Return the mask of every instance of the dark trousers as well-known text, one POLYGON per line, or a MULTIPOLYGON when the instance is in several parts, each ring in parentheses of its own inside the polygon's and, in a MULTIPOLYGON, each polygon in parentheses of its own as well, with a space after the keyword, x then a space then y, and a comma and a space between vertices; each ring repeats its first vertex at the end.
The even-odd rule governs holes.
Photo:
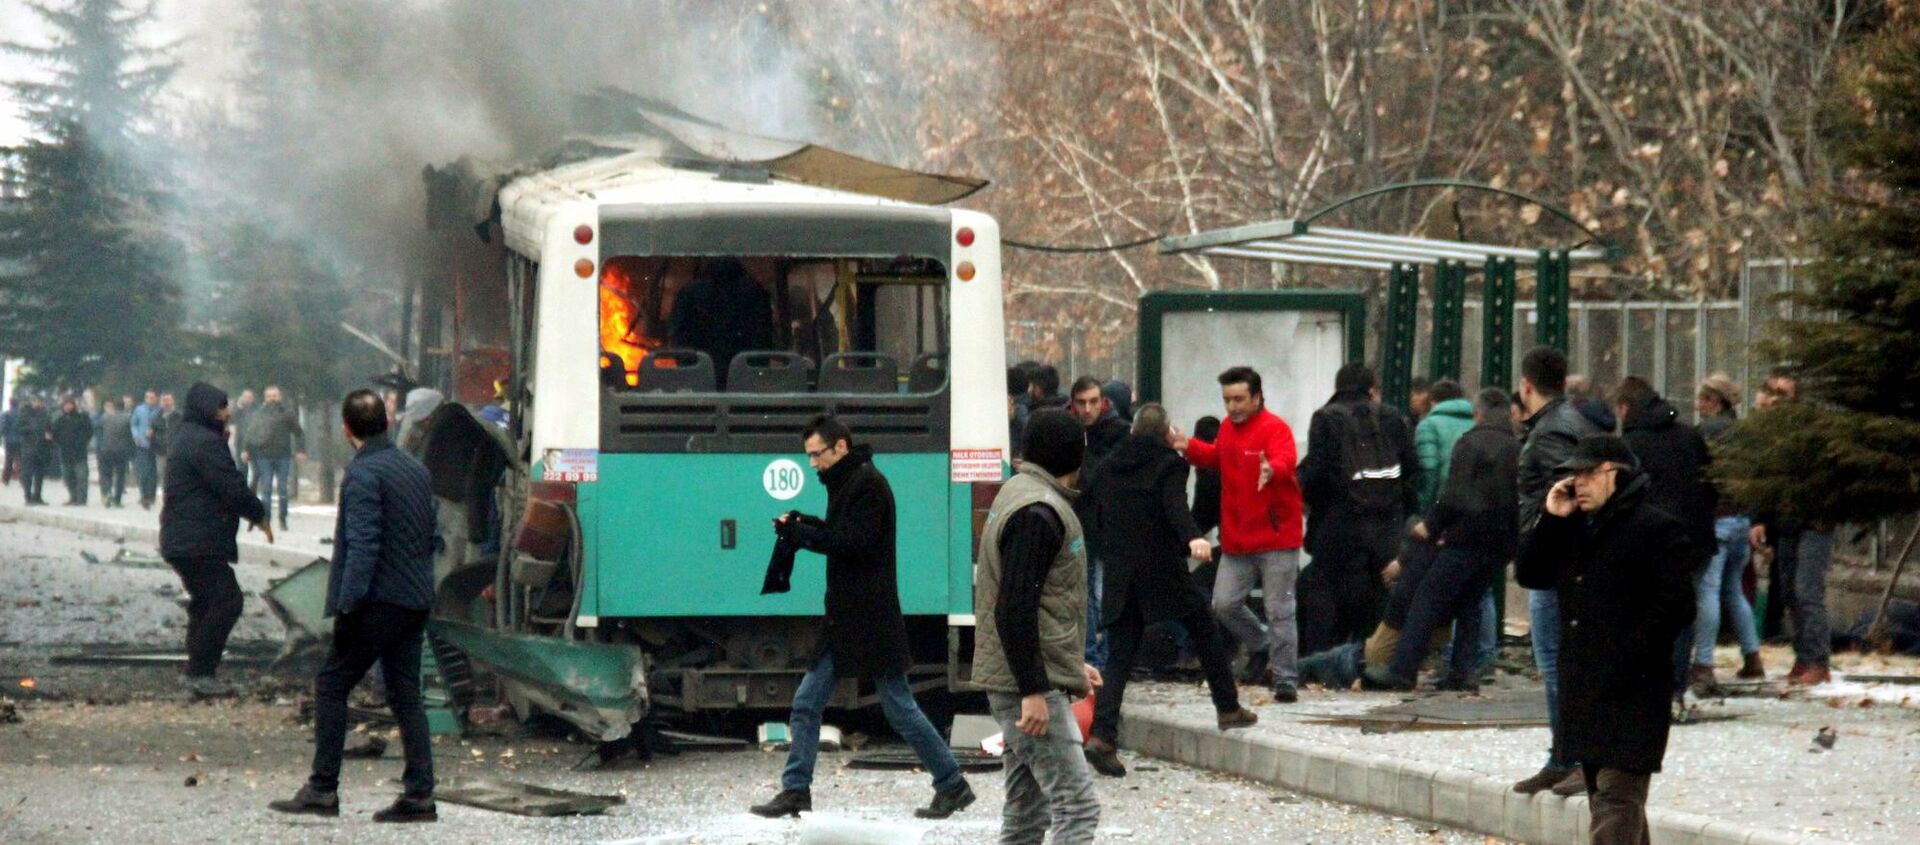
POLYGON ((324 792, 337 792, 348 723, 348 694, 377 661, 381 664, 389 704, 400 730, 405 759, 403 783, 406 796, 427 798, 433 794, 434 780, 429 729, 422 701, 420 674, 425 625, 430 612, 371 602, 357 611, 335 618, 331 650, 315 681, 315 751, 309 785, 324 792))
POLYGON ((1314 556, 1300 576, 1298 588, 1299 654, 1312 655, 1343 643, 1363 640, 1371 634, 1383 616, 1386 594, 1379 576, 1388 560, 1364 544, 1341 543, 1314 556))
POLYGON ((18 443, 7 443, 4 448, 4 469, 0 469, 0 483, 9 483, 15 478, 21 476, 21 454, 23 450, 22 445, 18 443))
POLYGON ((1769 540, 1772 551, 1772 561, 1769 566, 1767 594, 1761 632, 1763 639, 1785 637, 1785 621, 1795 600, 1794 584, 1798 558, 1799 531, 1769 527, 1769 540))
POLYGON ((1425 659, 1433 632, 1450 623, 1456 624, 1451 677, 1456 680, 1476 679, 1474 645, 1479 637, 1481 597, 1490 587, 1494 573, 1502 562, 1487 552, 1448 546, 1439 551, 1414 588, 1398 644, 1388 669, 1391 675, 1405 681, 1417 680, 1419 668, 1425 659))
POLYGON ((46 477, 51 471, 56 459, 49 455, 40 455, 29 452, 23 459, 21 477, 26 502, 43 502, 43 490, 46 477))
POLYGON ((104 453, 99 456, 100 484, 103 502, 112 505, 119 505, 124 497, 129 469, 129 454, 108 454, 104 453))
POLYGON ((160 482, 158 458, 152 449, 136 449, 133 460, 133 468, 138 484, 142 505, 150 505, 155 501, 160 482))
MULTIPOLYGON (((1130 598, 1117 621, 1106 629, 1110 648, 1107 667, 1102 673, 1105 685, 1096 697, 1091 734, 1110 743, 1116 742, 1124 694, 1147 627, 1137 600, 1130 598)), ((1176 620, 1187 630, 1194 649, 1202 665, 1216 710, 1222 714, 1238 709, 1239 703, 1230 660, 1219 628, 1209 608, 1201 606, 1176 620)))
POLYGON ((1594 845, 1650 845, 1650 834, 1645 812, 1650 786, 1651 774, 1587 765, 1583 769, 1589 799, 1590 819, 1590 842, 1594 845))
POLYGON ((62 465, 63 480, 67 489, 69 502, 85 504, 88 498, 89 467, 87 458, 83 455, 77 459, 69 460, 63 458, 62 465))
POLYGON ((167 558, 167 563, 177 572, 189 594, 186 646, 188 655, 187 672, 188 676, 211 677, 216 673, 230 633, 242 614, 243 596, 230 562, 216 557, 167 558))

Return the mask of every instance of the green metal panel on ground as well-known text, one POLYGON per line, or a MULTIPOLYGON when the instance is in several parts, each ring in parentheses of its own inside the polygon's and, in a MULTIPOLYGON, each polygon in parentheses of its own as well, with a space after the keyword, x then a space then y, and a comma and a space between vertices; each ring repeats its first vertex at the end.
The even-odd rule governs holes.
MULTIPOLYGON (((823 612, 824 561, 804 551, 797 561, 789 593, 763 596, 759 593, 775 541, 771 520, 790 510, 824 516, 826 492, 797 449, 793 454, 600 454, 597 481, 580 485, 582 521, 592 550, 588 580, 594 584, 593 616, 617 617, 818 615, 823 612)), ((897 520, 897 570, 904 613, 947 615, 956 605, 970 609, 971 595, 953 596, 955 566, 970 571, 967 556, 953 558, 949 538, 955 523, 954 497, 966 489, 950 484, 947 453, 878 454, 875 465, 887 476, 895 496, 897 520)))

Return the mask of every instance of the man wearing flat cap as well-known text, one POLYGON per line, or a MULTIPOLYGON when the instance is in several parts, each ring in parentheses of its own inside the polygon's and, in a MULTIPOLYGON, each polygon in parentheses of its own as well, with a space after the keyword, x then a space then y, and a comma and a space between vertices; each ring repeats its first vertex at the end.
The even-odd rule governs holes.
POLYGON ((1516 578, 1527 589, 1556 589, 1560 602, 1561 684, 1559 723, 1568 757, 1581 761, 1591 808, 1591 841, 1597 845, 1642 845, 1649 841, 1645 809, 1651 775, 1660 770, 1668 738, 1670 678, 1673 672, 1675 638, 1693 620, 1692 543, 1682 522, 1647 502, 1650 483, 1627 444, 1618 436, 1603 434, 1583 437, 1570 457, 1556 467, 1562 476, 1548 491, 1538 526, 1522 543, 1516 578))

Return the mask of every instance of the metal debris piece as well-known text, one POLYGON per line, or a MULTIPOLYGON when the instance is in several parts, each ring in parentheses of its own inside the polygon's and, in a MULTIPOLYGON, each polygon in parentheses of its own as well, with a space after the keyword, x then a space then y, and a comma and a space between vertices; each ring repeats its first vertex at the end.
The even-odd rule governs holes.
POLYGON ((1847 673, 1843 678, 1848 681, 1866 684, 1880 683, 1898 685, 1920 685, 1920 675, 1880 675, 1847 673))
POLYGON ((700 751, 704 750, 721 751, 746 750, 753 747, 752 743, 742 738, 699 734, 673 730, 660 730, 659 735, 668 740, 679 750, 700 751))
POLYGON ((13 701, 6 699, 0 699, 0 724, 16 724, 22 721, 19 715, 17 707, 13 701))
MULTIPOLYGON (((890 750, 864 753, 854 757, 848 763, 849 769, 902 771, 922 767, 922 763, 917 755, 909 750, 890 750)), ((1001 770, 1003 763, 1001 758, 979 750, 953 749, 953 754, 963 772, 989 772, 1001 770)))
POLYGON ((365 735, 365 741, 357 744, 351 745, 343 749, 341 755, 342 759, 380 759, 389 745, 385 737, 377 735, 365 735))
POLYGON ((534 817, 549 817, 573 815, 597 815, 626 801, 621 795, 596 795, 549 788, 517 782, 485 779, 455 781, 436 790, 437 800, 494 811, 534 817))
POLYGON ((1834 748, 1837 740, 1837 732, 1830 726, 1823 726, 1817 733, 1814 739, 1815 744, 1824 749, 1830 750, 1834 748))
MULTIPOLYGON (((56 655, 49 658, 50 663, 57 665, 184 665, 189 657, 183 652, 114 652, 96 653, 83 652, 74 654, 56 655)), ((222 660, 223 665, 233 666, 265 664, 268 660, 262 657, 228 653, 222 660)))
POLYGON ((992 736, 1001 732, 998 722, 989 716, 973 714, 959 714, 954 717, 950 734, 950 747, 958 749, 979 749, 983 741, 992 736))
POLYGON ((1380 733, 1407 730, 1429 730, 1526 727, 1547 726, 1547 707, 1543 689, 1481 696, 1450 693, 1428 695, 1354 714, 1323 714, 1310 719, 1305 723, 1360 727, 1365 733, 1380 733))

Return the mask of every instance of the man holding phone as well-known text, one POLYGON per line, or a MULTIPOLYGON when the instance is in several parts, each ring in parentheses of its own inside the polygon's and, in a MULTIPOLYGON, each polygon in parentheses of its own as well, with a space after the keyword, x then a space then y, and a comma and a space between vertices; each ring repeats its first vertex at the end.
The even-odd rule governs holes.
POLYGON ((1522 542, 1516 573, 1522 587, 1557 592, 1560 610, 1560 743, 1569 757, 1580 761, 1591 810, 1591 841, 1597 845, 1638 845, 1647 841, 1645 810, 1651 775, 1660 770, 1668 739, 1670 678, 1674 667, 1673 641, 1694 617, 1691 567, 1695 552, 1686 528, 1674 517, 1647 503, 1650 482, 1626 443, 1614 434, 1586 436, 1556 469, 1565 475, 1549 488, 1537 528, 1522 542))

